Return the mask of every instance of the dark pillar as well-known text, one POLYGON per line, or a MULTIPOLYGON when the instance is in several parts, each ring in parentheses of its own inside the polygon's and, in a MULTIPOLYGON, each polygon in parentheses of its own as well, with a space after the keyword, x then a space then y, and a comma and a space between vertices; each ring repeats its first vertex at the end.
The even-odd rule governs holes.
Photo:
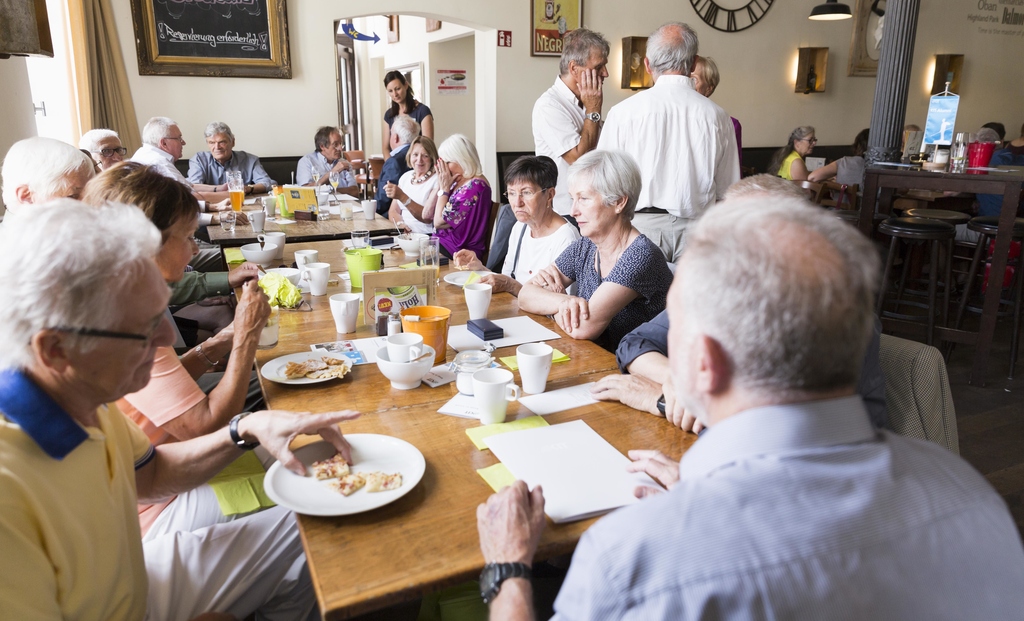
POLYGON ((870 127, 869 147, 865 157, 868 164, 878 161, 899 161, 911 70, 920 0, 888 0, 885 5, 884 29, 870 127))

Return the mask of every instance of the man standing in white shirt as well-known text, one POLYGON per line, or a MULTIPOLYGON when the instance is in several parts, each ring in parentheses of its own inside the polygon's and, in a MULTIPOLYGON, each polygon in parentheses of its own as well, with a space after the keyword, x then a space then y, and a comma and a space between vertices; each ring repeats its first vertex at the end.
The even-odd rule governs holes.
POLYGON ((683 251, 685 231, 690 222, 700 217, 707 207, 722 199, 727 188, 741 178, 733 125, 728 114, 719 106, 697 92, 690 76, 698 50, 697 34, 687 24, 672 22, 659 27, 648 39, 645 66, 656 82, 654 86, 614 106, 609 112, 597 148, 626 151, 639 162, 643 181, 633 225, 661 248, 670 262, 677 262, 683 251))
POLYGON ((544 155, 554 159, 558 168, 558 179, 553 203, 554 211, 563 216, 570 214, 572 201, 568 194, 566 179, 569 166, 580 157, 596 147, 601 127, 601 113, 603 101, 603 80, 608 76, 607 65, 609 44, 603 35, 580 27, 565 36, 560 64, 560 75, 554 80, 554 85, 542 94, 535 103, 532 120, 536 156, 544 155))

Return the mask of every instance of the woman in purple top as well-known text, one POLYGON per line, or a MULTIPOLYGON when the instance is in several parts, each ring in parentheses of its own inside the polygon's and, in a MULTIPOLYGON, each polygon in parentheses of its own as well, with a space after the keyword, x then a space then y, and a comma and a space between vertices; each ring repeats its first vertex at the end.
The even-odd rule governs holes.
POLYGON ((445 140, 438 149, 439 159, 436 167, 439 177, 437 203, 434 213, 434 224, 442 253, 451 258, 458 250, 467 249, 474 251, 477 256, 483 256, 489 215, 492 207, 491 188, 482 173, 482 169, 476 148, 468 138, 461 134, 454 134, 445 140))

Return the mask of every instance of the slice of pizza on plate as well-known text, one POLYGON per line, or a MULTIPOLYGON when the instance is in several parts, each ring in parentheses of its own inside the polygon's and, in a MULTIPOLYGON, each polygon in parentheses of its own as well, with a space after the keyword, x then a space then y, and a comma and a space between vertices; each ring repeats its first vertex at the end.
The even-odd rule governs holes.
POLYGON ((357 473, 350 473, 331 483, 332 487, 337 491, 345 496, 349 496, 360 489, 365 486, 366 482, 364 475, 357 473))
POLYGON ((367 491, 372 493, 374 492, 389 491, 397 489, 401 487, 403 482, 401 473, 390 474, 381 472, 373 472, 366 475, 366 483, 367 491))
POLYGON ((349 474, 350 470, 348 465, 340 453, 328 459, 315 462, 311 465, 312 473, 317 480, 323 480, 342 477, 349 474))

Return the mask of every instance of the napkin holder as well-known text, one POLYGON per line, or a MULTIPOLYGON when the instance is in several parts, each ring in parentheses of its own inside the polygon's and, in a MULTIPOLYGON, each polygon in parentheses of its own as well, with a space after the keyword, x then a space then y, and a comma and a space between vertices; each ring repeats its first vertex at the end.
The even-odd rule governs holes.
POLYGON ((297 221, 317 221, 317 215, 315 212, 304 210, 297 210, 293 212, 294 219, 297 221))
POLYGON ((468 331, 479 338, 485 341, 491 341, 500 339, 504 337, 504 333, 503 329, 492 321, 485 319, 476 319, 468 321, 467 326, 468 331))

